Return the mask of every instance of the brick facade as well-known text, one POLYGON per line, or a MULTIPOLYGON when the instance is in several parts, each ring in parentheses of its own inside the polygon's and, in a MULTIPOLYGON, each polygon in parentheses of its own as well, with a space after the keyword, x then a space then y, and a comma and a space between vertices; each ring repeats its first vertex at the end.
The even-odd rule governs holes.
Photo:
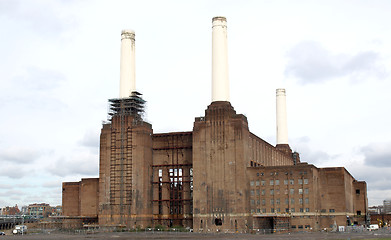
POLYGON ((301 163, 299 155, 291 152, 289 145, 273 146, 249 131, 247 119, 244 115, 237 114, 229 102, 214 102, 206 109, 204 117, 195 118, 193 132, 181 132, 153 134, 152 126, 137 117, 114 115, 110 123, 103 124, 100 140, 100 162, 99 179, 88 181, 84 179, 78 183, 63 183, 63 211, 66 216, 98 215, 100 226, 121 226, 129 228, 143 227, 152 227, 157 225, 190 227, 199 232, 247 232, 260 230, 285 231, 307 231, 333 228, 338 225, 346 226, 352 223, 365 224, 367 207, 366 182, 357 181, 343 168, 318 168, 311 164, 301 163))

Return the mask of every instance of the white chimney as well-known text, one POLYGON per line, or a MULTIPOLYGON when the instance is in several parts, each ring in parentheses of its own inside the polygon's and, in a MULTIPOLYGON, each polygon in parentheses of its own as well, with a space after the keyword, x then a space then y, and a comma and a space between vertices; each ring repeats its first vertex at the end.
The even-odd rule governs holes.
POLYGON ((229 101, 229 87, 228 70, 227 31, 227 23, 225 17, 214 17, 212 20, 212 102, 217 101, 229 101))
POLYGON ((276 111, 277 131, 277 145, 282 144, 288 144, 288 137, 287 122, 286 101, 286 94, 285 89, 277 89, 276 92, 276 111))
POLYGON ((121 34, 121 48, 120 71, 120 98, 126 98, 130 96, 132 92, 136 90, 135 75, 135 32, 131 30, 123 30, 121 34))

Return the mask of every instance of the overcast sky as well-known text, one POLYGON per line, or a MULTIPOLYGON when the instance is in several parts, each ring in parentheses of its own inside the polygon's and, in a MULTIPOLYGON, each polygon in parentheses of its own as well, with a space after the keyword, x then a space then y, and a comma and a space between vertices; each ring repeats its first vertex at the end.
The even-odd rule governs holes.
POLYGON ((152 124, 155 133, 174 131, 191 131, 195 117, 202 116, 211 99, 211 21, 214 16, 227 16, 228 28, 229 74, 231 89, 231 103, 237 112, 247 115, 250 131, 275 146, 275 88, 286 88, 287 96, 289 141, 292 149, 299 152, 302 160, 320 167, 344 166, 357 180, 367 181, 369 205, 377 205, 387 198, 391 198, 391 93, 391 32, 389 26, 391 19, 391 0, 345 0, 303 1, 263 0, 245 1, 224 0, 170 1, 153 0, 133 1, 63 0, 0 0, 0 207, 16 204, 20 206, 42 201, 53 205, 61 204, 61 183, 65 181, 78 181, 82 178, 98 177, 99 149, 99 137, 102 121, 107 119, 107 99, 119 97, 120 35, 122 29, 133 29, 136 33, 136 74, 137 88, 148 102, 146 118, 152 124))

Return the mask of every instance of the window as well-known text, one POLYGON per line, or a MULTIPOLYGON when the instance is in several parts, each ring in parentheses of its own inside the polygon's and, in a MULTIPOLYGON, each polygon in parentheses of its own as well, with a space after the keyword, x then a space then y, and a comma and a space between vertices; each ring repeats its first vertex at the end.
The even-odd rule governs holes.
POLYGON ((300 212, 304 212, 304 209, 302 208, 300 208, 300 212))
POLYGON ((301 184, 299 185, 303 184, 303 179, 298 179, 298 184, 301 184))
POLYGON ((263 208, 262 211, 264 213, 266 213, 266 208, 263 208))
POLYGON ((275 185, 279 185, 279 180, 275 180, 275 185))
POLYGON ((261 195, 265 195, 265 190, 263 188, 261 191, 261 195))
POLYGON ((360 194, 360 189, 356 189, 356 194, 360 194))
POLYGON ((280 212, 280 208, 277 208, 277 212, 280 212))
POLYGON ((271 213, 274 213, 274 208, 271 208, 271 213))
POLYGON ((303 199, 301 198, 299 198, 299 204, 303 204, 303 199))
POLYGON ((321 209, 321 212, 324 213, 326 212, 326 209, 321 209))
POLYGON ((308 179, 304 179, 304 184, 308 184, 308 179))
POLYGON ((290 194, 294 194, 294 189, 292 187, 290 190, 290 194))
POLYGON ((280 204, 280 199, 278 197, 276 200, 276 204, 280 204))
POLYGON ((285 204, 289 204, 289 199, 287 198, 285 198, 285 204))
POLYGON ((298 192, 299 190, 299 194, 303 194, 303 189, 299 189, 298 192))
POLYGON ((273 205, 274 205, 274 199, 270 199, 270 204, 273 205))
POLYGON ((264 176, 264 173, 260 173, 261 176, 264 176))
POLYGON ((335 209, 329 209, 329 212, 335 212, 335 209))
POLYGON ((266 181, 265 180, 261 180, 261 185, 264 186, 265 186, 266 181))
POLYGON ((287 213, 289 213, 289 208, 286 208, 285 211, 287 213))
POLYGON ((265 205, 265 199, 262 199, 262 205, 265 205))
POLYGON ((303 225, 298 225, 298 229, 303 229, 303 225))
POLYGON ((284 185, 288 185, 288 180, 284 180, 284 185))
POLYGON ((361 215, 361 211, 357 211, 357 215, 360 216, 361 215))
POLYGON ((308 204, 309 204, 309 198, 305 198, 305 203, 308 204))
POLYGON ((291 227, 292 229, 296 229, 296 225, 291 225, 291 227))
POLYGON ((290 184, 293 185, 294 185, 294 179, 290 179, 290 184))
POLYGON ((274 184, 274 180, 270 180, 270 186, 273 186, 274 184))
POLYGON ((250 181, 250 186, 254 186, 254 181, 250 181))
POLYGON ((305 228, 308 229, 310 228, 310 225, 305 225, 305 228))
POLYGON ((258 189, 256 189, 256 193, 259 197, 260 193, 260 190, 258 189))
POLYGON ((255 203, 255 202, 252 198, 250 201, 251 205, 254 205, 255 203))
POLYGON ((274 189, 271 189, 270 191, 270 195, 274 195, 274 189))
POLYGON ((276 194, 280 194, 280 190, 278 189, 276 189, 276 194))
POLYGON ((305 211, 308 212, 309 212, 309 208, 306 208, 305 211))
POLYGON ((294 204, 295 203, 295 199, 293 197, 291 200, 291 204, 294 204))
POLYGON ((257 213, 260 213, 260 209, 257 209, 257 213))
POLYGON ((258 198, 257 203, 258 206, 260 204, 260 200, 258 198))
POLYGON ((294 213, 295 212, 295 208, 291 208, 291 212, 294 213))
POLYGON ((309 192, 308 188, 305 188, 304 191, 305 194, 308 194, 309 192))
MULTIPOLYGON (((217 226, 221 226, 222 225, 222 221, 221 218, 216 218, 215 221, 215 225, 217 226)), ((253 210, 252 209, 252 211, 253 211, 253 210)))
POLYGON ((285 194, 288 194, 288 189, 285 189, 284 193, 285 191, 285 194))
POLYGON ((253 196, 255 195, 254 190, 251 190, 250 192, 252 197, 253 196))
POLYGON ((256 186, 259 186, 260 185, 260 181, 258 180, 256 180, 256 186))

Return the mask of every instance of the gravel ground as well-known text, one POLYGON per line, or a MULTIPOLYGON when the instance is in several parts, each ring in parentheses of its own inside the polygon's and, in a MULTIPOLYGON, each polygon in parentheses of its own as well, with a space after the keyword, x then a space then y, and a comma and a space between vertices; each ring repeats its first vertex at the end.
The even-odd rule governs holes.
POLYGON ((116 232, 104 233, 80 234, 52 233, 38 233, 40 234, 31 233, 24 235, 18 235, 14 236, 12 235, 0 236, 0 239, 13 239, 38 240, 52 239, 57 240, 90 239, 116 239, 120 240, 129 239, 203 239, 278 239, 308 240, 311 239, 347 239, 351 240, 356 239, 391 239, 391 234, 389 233, 374 232, 352 233, 302 233, 280 234, 269 234, 265 235, 251 234, 211 234, 189 233, 182 233, 166 232, 152 233, 150 232, 146 233, 124 232, 120 233, 116 232))

